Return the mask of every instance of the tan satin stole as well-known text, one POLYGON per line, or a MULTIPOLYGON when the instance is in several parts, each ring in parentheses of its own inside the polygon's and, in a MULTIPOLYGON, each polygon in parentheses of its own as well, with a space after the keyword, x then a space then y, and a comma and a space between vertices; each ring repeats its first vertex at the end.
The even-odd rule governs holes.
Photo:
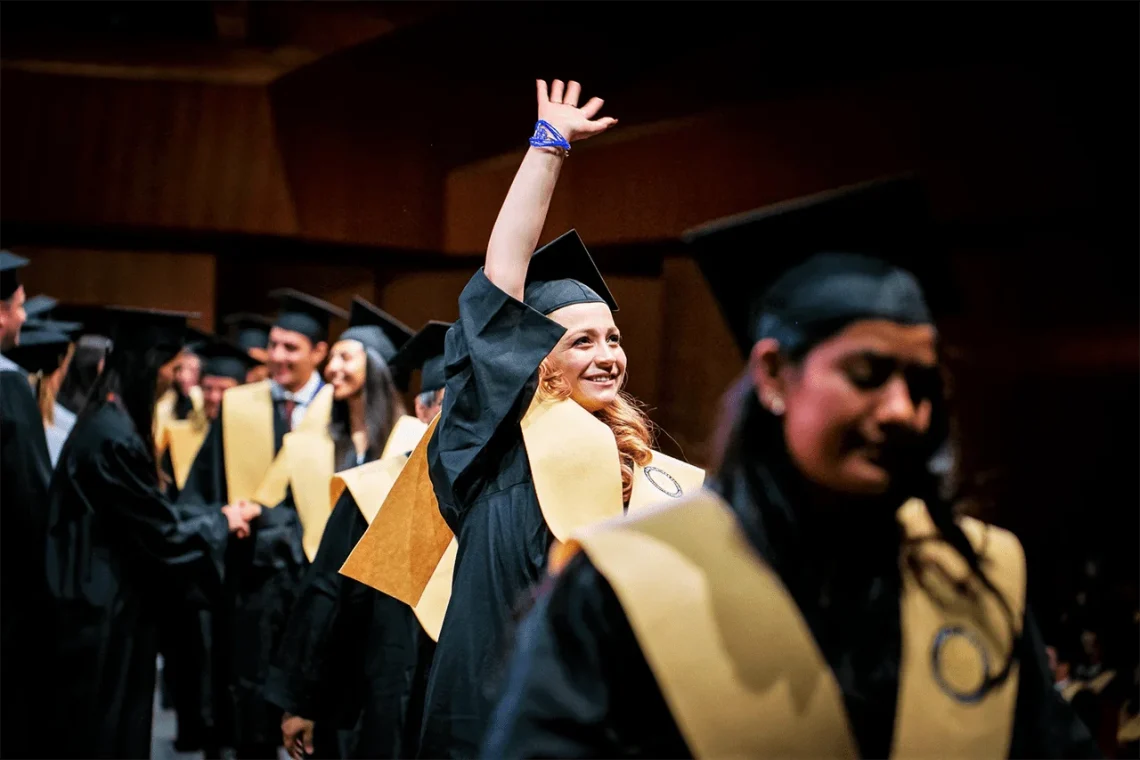
MULTIPOLYGON (((568 549, 581 548, 614 589, 676 722, 696 758, 769 757, 834 758, 858 756, 839 687, 797 607, 776 574, 753 549, 728 506, 715 495, 704 490, 687 500, 584 530, 569 542, 568 549)), ((979 694, 983 678, 1001 668, 1022 622, 1026 573, 1021 546, 1011 534, 969 519, 959 523, 983 559, 983 568, 1013 612, 1007 617, 995 596, 969 574, 965 561, 943 541, 922 539, 937 535, 923 502, 912 499, 898 511, 909 541, 904 548, 900 620, 903 642, 892 758, 1005 758, 1008 752, 1018 685, 1017 666, 999 686, 979 694)))
MULTIPOLYGON (((419 442, 366 533, 341 569, 342 573, 413 606, 427 631, 439 631, 450 594, 457 544, 438 507, 428 473, 426 449, 431 437, 431 429, 419 442)), ((609 427, 571 400, 539 400, 536 396, 520 424, 538 500, 545 520, 556 539, 562 541, 576 529, 623 514, 620 462, 616 442, 609 427)), ((698 490, 704 481, 704 471, 655 451, 650 463, 636 468, 629 507, 631 513, 658 501, 698 490)))

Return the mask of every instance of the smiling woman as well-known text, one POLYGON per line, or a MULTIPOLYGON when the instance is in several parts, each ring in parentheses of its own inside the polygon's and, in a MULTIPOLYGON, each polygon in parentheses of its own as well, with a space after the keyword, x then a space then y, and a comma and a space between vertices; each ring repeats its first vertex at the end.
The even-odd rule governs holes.
POLYGON ((572 142, 606 131, 616 120, 596 117, 603 103, 595 98, 579 108, 580 85, 555 81, 548 95, 546 82, 538 82, 539 124, 490 236, 484 268, 475 273, 460 297, 458 320, 447 333, 444 361, 447 373, 443 405, 433 433, 421 443, 391 490, 393 495, 415 489, 415 498, 388 498, 353 555, 387 556, 385 562, 346 562, 346 573, 418 607, 429 579, 438 575, 455 593, 448 595, 426 693, 420 757, 470 757, 476 754, 486 726, 515 613, 530 600, 530 590, 543 576, 551 550, 576 529, 700 487, 704 472, 651 450, 651 427, 634 400, 622 393, 627 361, 614 318, 618 306, 577 233, 573 229, 535 252, 562 163, 572 142), (409 523, 391 523, 409 519, 422 547, 442 535, 438 546, 421 551, 404 568, 390 558, 409 556, 408 546, 384 543, 409 533, 409 523))

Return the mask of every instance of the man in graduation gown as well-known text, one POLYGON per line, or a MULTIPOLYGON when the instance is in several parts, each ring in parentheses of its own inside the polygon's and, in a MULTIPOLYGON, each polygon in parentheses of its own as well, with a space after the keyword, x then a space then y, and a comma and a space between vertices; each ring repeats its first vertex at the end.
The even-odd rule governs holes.
POLYGON ((173 594, 187 604, 205 604, 221 591, 221 559, 231 531, 248 530, 248 517, 235 507, 193 514, 172 504, 161 492, 153 445, 149 440, 155 383, 159 364, 180 347, 187 314, 109 308, 106 312, 114 347, 94 394, 66 444, 48 498, 45 568, 50 601, 45 627, 50 653, 36 664, 51 687, 45 704, 36 705, 45 726, 41 741, 51 757, 144 757, 149 755, 158 646, 157 617, 158 600, 173 594))
MULTIPOLYGON (((434 644, 405 604, 339 573, 340 568, 367 528, 368 518, 383 499, 383 494, 370 493, 361 505, 353 488, 343 486, 333 508, 315 559, 307 572, 265 687, 267 697, 287 713, 283 726, 287 749, 295 753, 298 740, 316 757, 394 758, 415 756, 427 669, 434 644)), ((421 369, 421 385, 416 408, 417 418, 426 425, 438 414, 444 382, 442 360, 447 323, 429 322, 393 355, 385 357, 394 373, 407 377, 416 369, 421 369)), ((406 460, 408 451, 397 451, 390 456, 406 460)), ((352 470, 341 475, 350 480, 352 470)))
POLYGON ((25 294, 17 273, 28 261, 6 251, 0 251, 0 704, 3 729, 0 733, 0 753, 5 757, 27 757, 35 750, 36 734, 33 725, 37 692, 43 681, 35 669, 41 636, 36 624, 40 617, 46 591, 36 570, 43 558, 35 537, 41 535, 51 468, 42 419, 25 371, 4 354, 18 344, 20 331, 27 317, 24 310, 25 294))
MULTIPOLYGON (((578 534, 558 563, 566 562, 521 627, 507 690, 486 738, 483 757, 1090 757, 1097 749, 1053 689, 1040 632, 1024 604, 1024 556, 1012 535, 974 521, 955 519, 928 464, 947 428, 935 363, 908 358, 888 335, 932 338, 932 313, 917 279, 941 283, 922 218, 920 195, 909 181, 897 180, 848 188, 709 225, 691 234, 699 262, 750 366, 736 393, 731 432, 713 489, 630 520, 615 521, 578 534), (861 422, 862 436, 881 435, 879 448, 866 455, 789 452, 820 417, 861 422), (787 395, 767 383, 772 363, 796 360, 781 376, 787 395), (741 256, 760 256, 752 275, 741 277, 741 256), (805 456, 837 457, 813 460, 813 477, 804 474, 805 456), (819 469, 835 477, 824 486, 819 469)), ((851 452, 850 427, 834 448, 851 452)))
MULTIPOLYGON (((328 355, 329 318, 349 316, 342 309, 290 288, 271 293, 282 305, 269 337, 268 360, 270 379, 225 390, 217 423, 213 424, 195 459, 179 498, 182 503, 216 507, 226 504, 251 503, 271 467, 287 433, 302 426, 327 427, 328 419, 307 418, 307 411, 321 392, 329 394, 318 370, 328 355)), ((261 687, 272 651, 280 636, 286 612, 280 609, 291 594, 306 564, 296 516, 289 506, 263 510, 254 525, 251 540, 235 543, 227 554, 226 600, 214 619, 214 707, 219 743, 233 745, 241 757, 273 757, 280 742, 279 712, 262 698, 261 687)))
MULTIPOLYGON (((207 756, 214 756, 217 750, 213 696, 213 616, 210 608, 191 608, 175 599, 163 617, 161 636, 163 641, 164 672, 178 720, 178 733, 174 748, 181 753, 205 749, 207 756)), ((190 468, 212 424, 216 423, 225 391, 244 384, 250 371, 261 363, 234 342, 218 336, 203 336, 196 346, 195 354, 202 359, 200 384, 202 399, 202 415, 167 422, 163 432, 167 440, 158 447, 164 451, 163 466, 169 481, 168 492, 174 499, 184 484, 190 468)))

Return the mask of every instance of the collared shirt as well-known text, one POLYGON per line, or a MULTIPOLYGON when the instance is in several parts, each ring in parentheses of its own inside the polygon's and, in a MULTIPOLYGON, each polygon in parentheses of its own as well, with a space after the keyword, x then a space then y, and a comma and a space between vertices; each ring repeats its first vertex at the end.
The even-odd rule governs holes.
POLYGON ((271 381, 271 396, 275 404, 282 401, 293 400, 295 404, 292 414, 290 429, 296 430, 303 418, 308 407, 319 391, 323 384, 319 373, 314 371, 304 386, 295 393, 291 393, 274 381, 271 381))
POLYGON ((0 371, 17 371, 23 373, 25 371, 10 359, 2 354, 0 354, 0 371))

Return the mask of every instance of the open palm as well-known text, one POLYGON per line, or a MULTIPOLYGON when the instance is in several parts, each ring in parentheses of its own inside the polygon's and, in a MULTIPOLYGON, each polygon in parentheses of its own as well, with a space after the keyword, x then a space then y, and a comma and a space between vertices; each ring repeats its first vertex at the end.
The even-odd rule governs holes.
POLYGON ((581 86, 577 81, 571 81, 565 85, 562 80, 554 80, 549 89, 545 80, 537 80, 538 118, 549 123, 570 142, 586 139, 605 131, 617 123, 617 119, 610 117, 595 118, 605 101, 597 97, 592 98, 579 108, 578 103, 581 96, 581 86))

